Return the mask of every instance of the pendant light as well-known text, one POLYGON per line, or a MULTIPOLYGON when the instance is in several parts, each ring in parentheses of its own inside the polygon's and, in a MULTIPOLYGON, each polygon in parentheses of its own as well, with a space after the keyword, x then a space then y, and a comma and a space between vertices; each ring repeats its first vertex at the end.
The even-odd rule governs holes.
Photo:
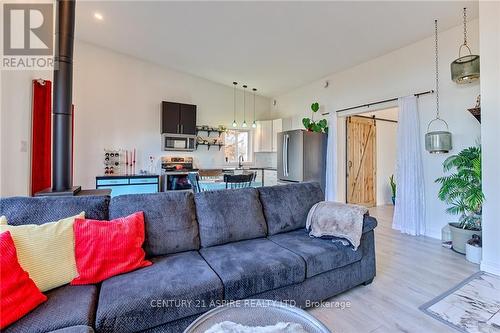
POLYGON ((252 128, 256 128, 257 127, 256 120, 256 116, 255 118, 256 112, 256 107, 255 103, 256 99, 256 93, 257 89, 255 88, 253 88, 253 119, 252 128))
POLYGON ((233 121, 232 125, 233 127, 237 127, 238 125, 236 121, 236 87, 238 83, 237 82, 233 82, 233 103, 234 101, 233 108, 233 121))
POLYGON ((470 83, 479 79, 480 75, 480 59, 479 55, 473 55, 467 41, 467 17, 466 8, 463 9, 464 40, 463 44, 459 47, 459 57, 451 63, 451 77, 454 82, 458 84, 470 83), (463 47, 468 50, 469 54, 463 56, 461 55, 463 47))
POLYGON ((246 118, 246 91, 247 85, 243 85, 244 90, 243 91, 243 103, 244 119, 242 125, 243 128, 245 128, 247 127, 246 118))
POLYGON ((436 118, 430 121, 427 128, 427 132, 425 135, 425 147, 427 151, 432 154, 448 153, 452 148, 452 134, 448 130, 448 125, 445 120, 441 119, 440 115, 439 104, 439 79, 438 36, 437 20, 435 20, 435 78, 436 106, 436 118), (432 123, 437 121, 442 123, 446 126, 446 130, 436 131, 430 131, 430 127, 432 123))

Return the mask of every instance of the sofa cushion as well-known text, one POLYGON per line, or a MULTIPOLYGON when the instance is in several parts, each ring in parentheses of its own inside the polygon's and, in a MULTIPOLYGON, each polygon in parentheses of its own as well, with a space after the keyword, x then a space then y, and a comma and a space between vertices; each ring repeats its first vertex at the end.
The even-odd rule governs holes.
POLYGON ((1 280, 0 287, 0 330, 18 320, 42 303, 46 301, 47 297, 42 294, 28 274, 19 263, 14 242, 9 231, 0 233, 0 276, 1 280))
POLYGON ((226 243, 257 238, 266 236, 267 228, 257 190, 252 188, 218 191, 209 191, 195 194, 196 211, 200 230, 201 246, 206 247, 224 244, 226 243))
POLYGON ((3 223, 0 217, 0 231, 9 230, 11 234, 17 249, 17 253, 21 266, 28 272, 30 277, 42 292, 67 284, 77 276, 77 269, 74 250, 75 248, 75 240, 73 228, 75 219, 79 217, 84 217, 83 211, 81 214, 56 221, 42 224, 43 225, 29 224, 13 226, 3 223))
POLYGON ((186 251, 195 250, 199 249, 199 240, 198 227, 196 222, 195 207, 192 193, 185 191, 175 191, 171 192, 148 194, 136 194, 113 197, 110 204, 110 218, 113 219, 126 216, 138 211, 144 211, 146 238, 144 245, 147 255, 152 256, 157 256, 186 251))
POLYGON ((270 240, 302 257, 306 263, 306 274, 307 278, 334 269, 339 268, 357 261, 361 260, 362 256, 362 250, 360 246, 356 251, 353 251, 351 246, 347 246, 343 245, 339 242, 334 242, 330 239, 312 238, 305 229, 300 229, 294 231, 270 236, 270 240))
POLYGON ((98 287, 94 285, 78 286, 71 286, 67 285, 50 291, 46 294, 48 300, 19 320, 1 332, 5 333, 43 333, 68 327, 81 325, 86 326, 93 326, 94 322, 97 301, 98 287))
POLYGON ((202 248, 200 252, 204 258, 222 280, 224 287, 225 300, 235 300, 245 298, 269 290, 301 282, 305 279, 305 263, 301 257, 267 239, 253 239, 207 248, 202 248))
POLYGON ((71 285, 75 285, 96 284, 116 275, 122 274, 151 265, 152 263, 145 259, 145 253, 142 247, 145 237, 143 212, 137 212, 126 217, 116 219, 109 221, 93 220, 77 218, 74 223, 74 250, 78 275, 71 281, 71 285))
POLYGON ((79 325, 77 326, 73 326, 60 329, 53 331, 49 332, 52 333, 94 333, 94 332, 93 328, 89 326, 79 325))
POLYGON ((90 219, 107 220, 108 216, 109 196, 77 196, 73 197, 65 196, 63 197, 13 197, 0 199, 0 216, 5 214, 9 225, 42 224, 77 215, 83 211, 85 212, 85 217, 90 219))
POLYGON ((292 231, 301 228, 305 228, 307 215, 312 206, 317 203, 324 200, 324 196, 319 183, 299 183, 297 184, 289 184, 285 185, 259 188, 260 198, 263 208, 265 217, 268 227, 268 231, 269 235, 273 235, 284 232, 292 231))
POLYGON ((100 332, 136 332, 151 328, 172 321, 207 311, 211 307, 218 305, 223 298, 223 285, 215 273, 196 251, 187 252, 152 258, 153 265, 140 270, 113 277, 103 282, 100 291, 96 320, 96 329, 100 332))

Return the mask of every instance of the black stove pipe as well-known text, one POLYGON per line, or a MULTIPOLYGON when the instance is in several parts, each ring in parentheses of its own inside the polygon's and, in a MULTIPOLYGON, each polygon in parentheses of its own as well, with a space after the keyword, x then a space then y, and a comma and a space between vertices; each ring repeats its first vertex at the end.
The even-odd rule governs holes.
POLYGON ((56 6, 55 62, 53 96, 53 148, 52 171, 52 192, 66 192, 71 191, 73 183, 72 176, 72 98, 73 64, 73 52, 75 21, 75 0, 57 0, 56 6))

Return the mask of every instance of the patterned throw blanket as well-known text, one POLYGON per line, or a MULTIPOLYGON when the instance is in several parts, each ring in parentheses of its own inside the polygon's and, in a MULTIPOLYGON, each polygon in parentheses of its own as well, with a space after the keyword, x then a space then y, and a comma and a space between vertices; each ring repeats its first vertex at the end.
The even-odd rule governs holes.
POLYGON ((361 206, 334 202, 324 201, 316 204, 311 208, 308 214, 306 224, 306 229, 310 231, 309 236, 320 237, 326 236, 346 239, 341 242, 346 245, 350 243, 355 251, 359 246, 362 233, 364 215, 368 213, 368 208, 361 206))
POLYGON ((294 323, 286 323, 280 322, 275 325, 271 326, 246 326, 232 322, 228 321, 224 321, 213 326, 203 333, 308 333, 300 324, 294 323))

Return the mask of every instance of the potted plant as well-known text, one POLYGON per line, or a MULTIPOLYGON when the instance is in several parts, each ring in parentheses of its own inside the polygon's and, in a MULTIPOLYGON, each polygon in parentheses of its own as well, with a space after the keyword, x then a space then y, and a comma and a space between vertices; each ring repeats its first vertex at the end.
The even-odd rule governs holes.
POLYGON ((396 193, 396 185, 394 177, 394 175, 391 175, 389 178, 389 183, 391 188, 392 196, 392 204, 395 205, 396 193))
POLYGON ((327 121, 326 119, 322 119, 318 121, 319 122, 314 121, 314 115, 319 109, 320 108, 319 103, 316 102, 311 104, 312 116, 312 118, 304 118, 303 117, 302 122, 305 128, 309 131, 320 133, 328 133, 327 121))
POLYGON ((481 260, 482 256, 482 242, 480 237, 476 234, 474 234, 471 239, 468 240, 466 244, 466 259, 471 262, 477 264, 479 264, 481 260))
POLYGON ((458 223, 449 223, 451 231, 453 249, 458 252, 464 254, 466 242, 475 234, 481 237, 481 220, 482 206, 484 199, 481 183, 481 147, 470 147, 461 151, 459 154, 448 157, 443 164, 444 172, 448 172, 453 169, 455 172, 449 175, 441 177, 435 181, 441 185, 438 195, 439 199, 451 206, 446 209, 448 213, 460 216, 458 223))

